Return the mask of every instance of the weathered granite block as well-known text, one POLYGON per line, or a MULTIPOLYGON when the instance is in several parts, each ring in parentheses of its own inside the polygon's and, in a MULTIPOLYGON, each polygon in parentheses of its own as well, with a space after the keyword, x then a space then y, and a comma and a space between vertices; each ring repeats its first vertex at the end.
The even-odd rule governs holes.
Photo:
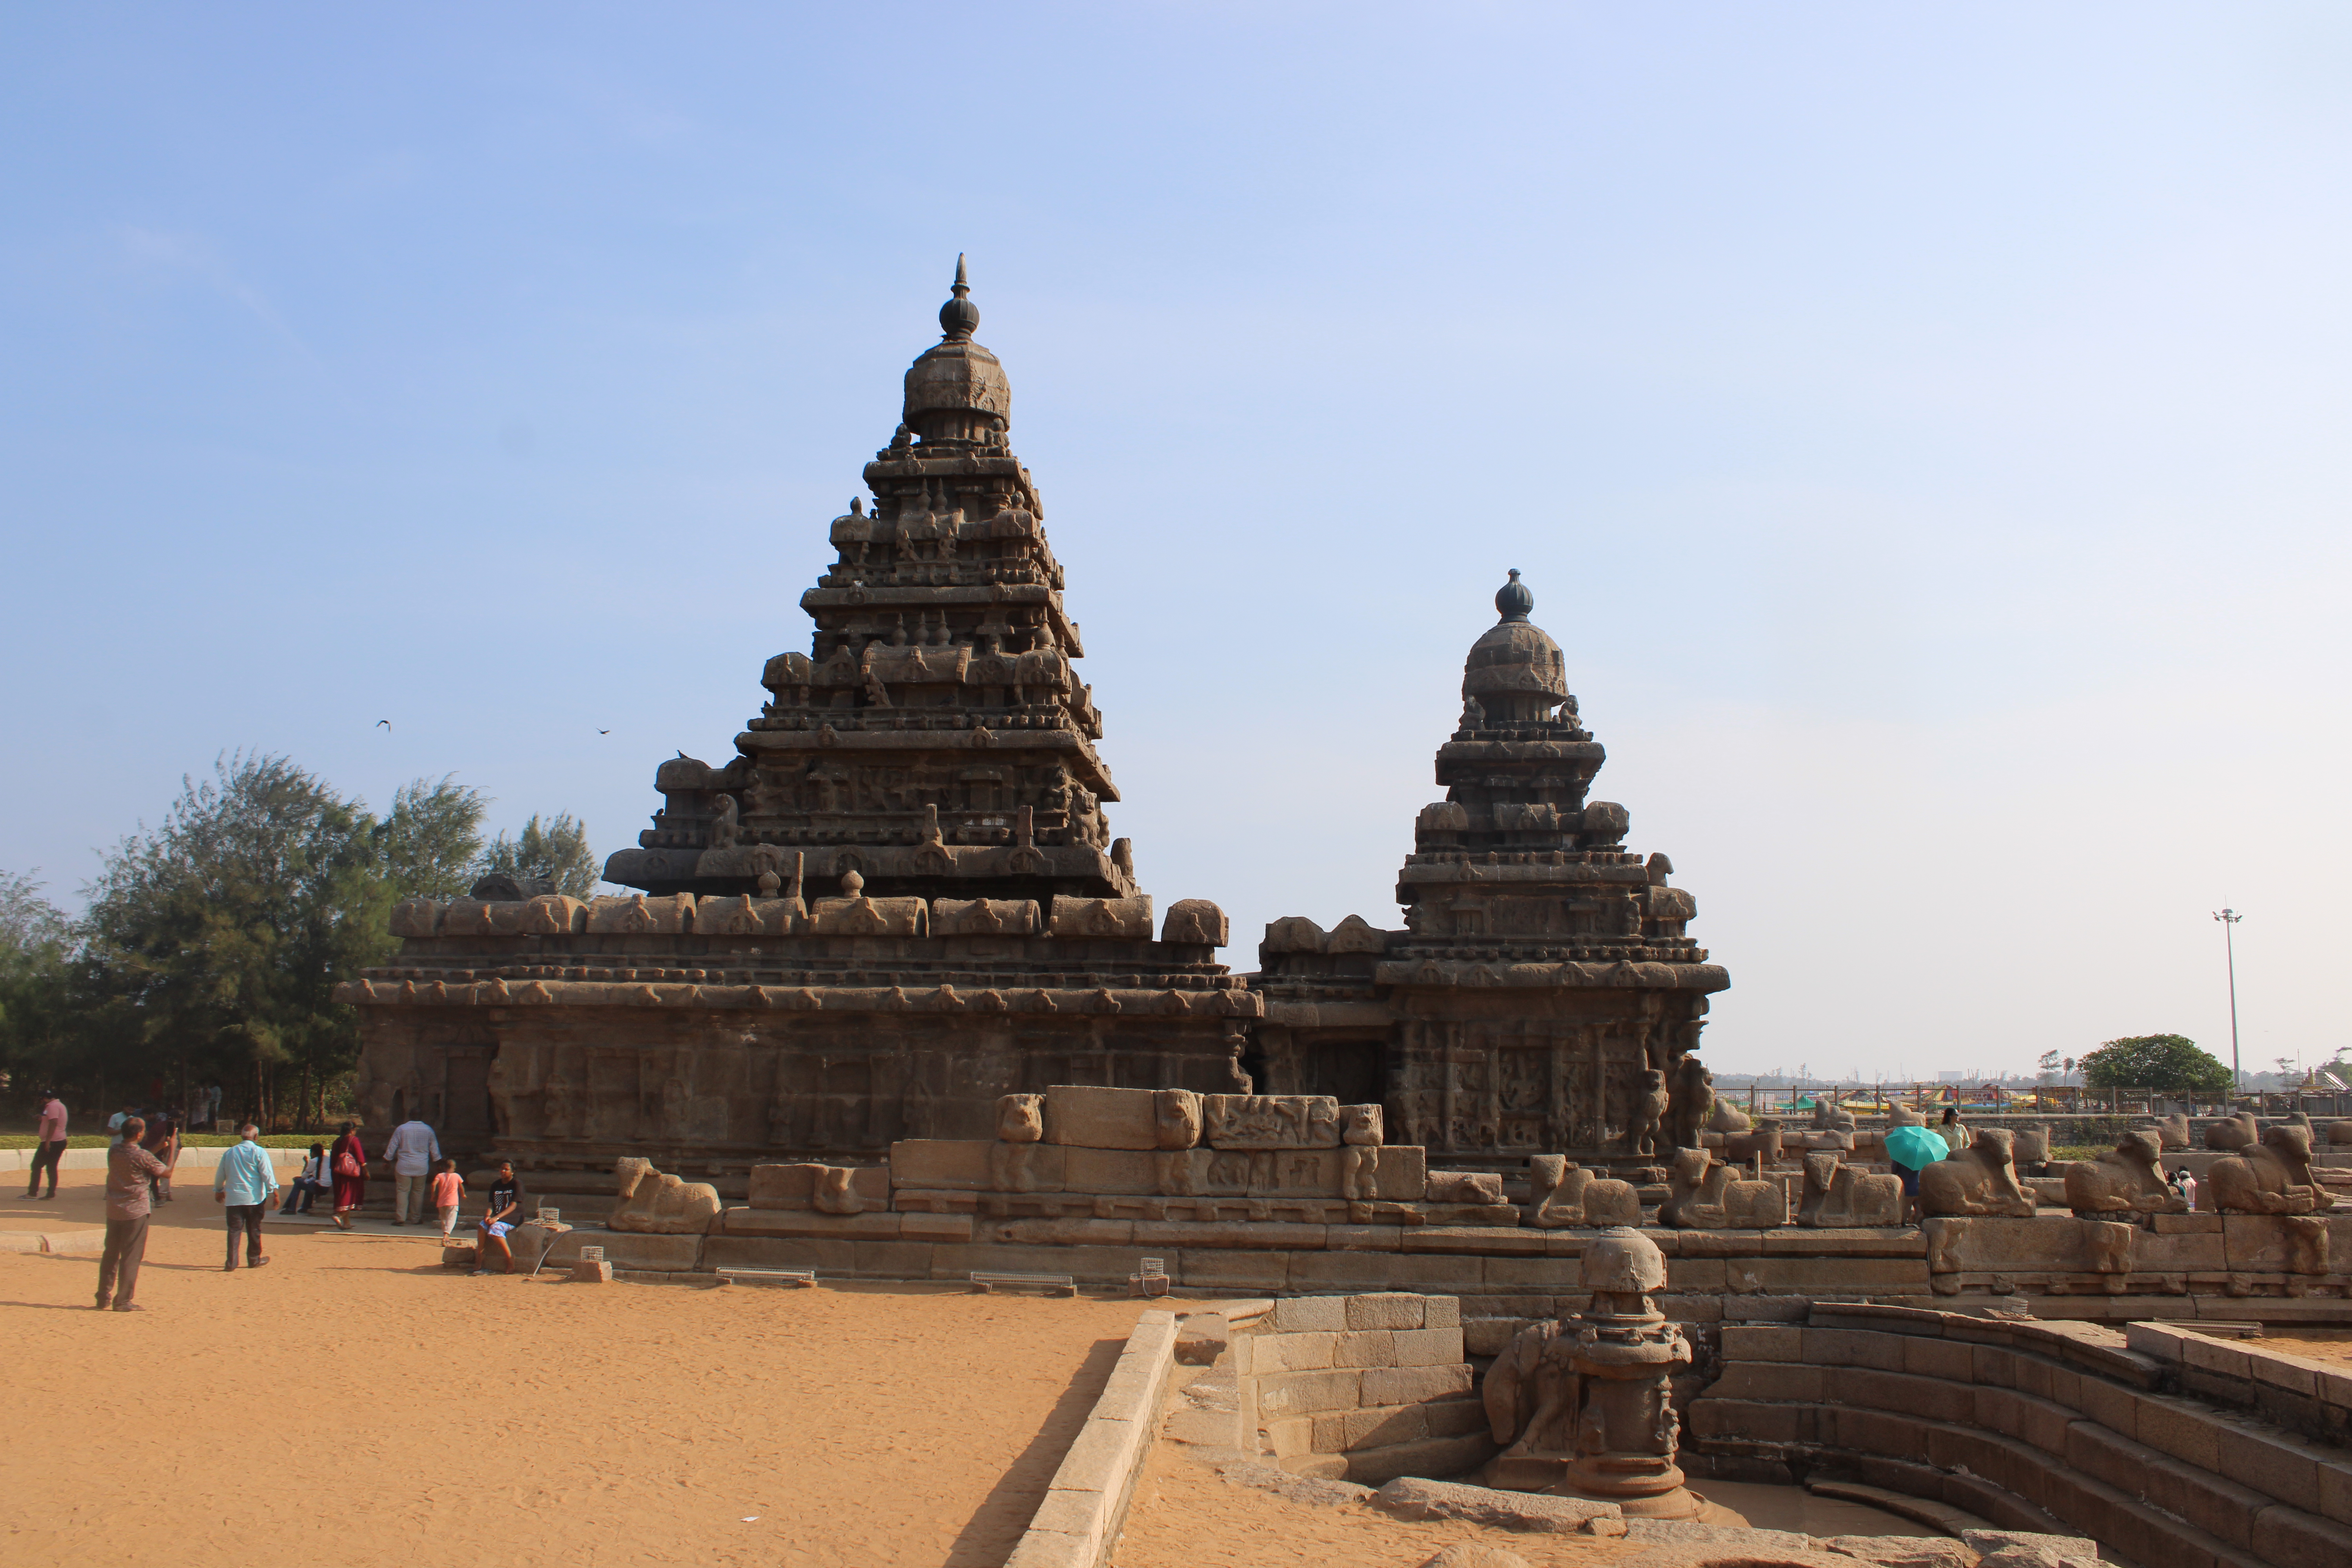
POLYGON ((994 1140, 907 1140, 895 1142, 890 1147, 888 1172, 890 1186, 964 1190, 986 1190, 992 1185, 991 1155, 994 1140))

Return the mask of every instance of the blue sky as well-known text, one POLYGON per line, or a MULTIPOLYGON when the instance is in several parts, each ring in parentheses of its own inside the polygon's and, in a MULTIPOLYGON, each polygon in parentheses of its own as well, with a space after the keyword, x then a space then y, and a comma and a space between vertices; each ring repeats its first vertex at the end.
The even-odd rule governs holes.
POLYGON ((0 13, 0 518, 16 672, 1 691, 0 868, 38 870, 68 903, 98 853, 228 749, 279 750, 379 805, 404 779, 451 772, 496 795, 495 823, 569 809, 608 851, 644 827, 661 757, 729 755, 767 655, 808 643, 798 606, 962 251, 1015 395, 1012 439, 1042 484, 1141 878, 1158 898, 1213 897, 1234 916, 1239 968, 1277 915, 1398 922, 1391 887, 1496 585, 1521 568, 1610 760, 1595 793, 1630 806, 1633 847, 1669 852, 1735 988, 1718 1000, 1707 1052, 1721 1070, 1988 1070, 2159 1029, 2228 1048, 2216 907, 2236 904, 2248 1066, 2348 1043, 2335 990, 2346 942, 2347 461, 2352 23, 2338 7, 2267 5, 487 7, 14 7, 0 13))

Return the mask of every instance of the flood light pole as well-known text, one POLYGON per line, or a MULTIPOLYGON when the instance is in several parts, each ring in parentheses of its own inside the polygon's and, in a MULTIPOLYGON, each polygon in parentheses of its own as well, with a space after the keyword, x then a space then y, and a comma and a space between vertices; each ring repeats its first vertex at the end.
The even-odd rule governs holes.
POLYGON ((2232 910, 2226 908, 2212 916, 2225 926, 2225 951, 2228 965, 2231 1026, 2231 1032, 2233 1095, 2242 1089, 2242 1076, 2240 1068, 2238 1028, 2235 1003, 2234 978, 2233 926, 2244 918, 2232 910))

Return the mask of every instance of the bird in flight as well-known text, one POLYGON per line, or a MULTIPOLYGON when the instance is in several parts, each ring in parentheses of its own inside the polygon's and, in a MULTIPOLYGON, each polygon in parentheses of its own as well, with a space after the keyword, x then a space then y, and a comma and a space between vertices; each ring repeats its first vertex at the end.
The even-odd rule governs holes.
POLYGON ((606 735, 611 732, 609 729, 600 729, 597 732, 601 735, 606 735))
POLYGON ((382 719, 377 721, 378 727, 382 727, 389 731, 391 727, 389 719, 382 719))

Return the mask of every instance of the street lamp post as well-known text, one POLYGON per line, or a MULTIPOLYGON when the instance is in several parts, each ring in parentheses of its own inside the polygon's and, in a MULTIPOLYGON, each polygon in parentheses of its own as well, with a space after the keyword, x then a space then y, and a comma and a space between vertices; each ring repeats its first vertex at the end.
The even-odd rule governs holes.
POLYGON ((2238 1027, 2235 1000, 2234 975, 2233 926, 2244 918, 2230 908, 2213 914, 2214 919, 2224 925, 2226 955, 2228 966, 2231 1027, 2231 1032, 2233 1095, 2242 1090, 2242 1076, 2240 1067, 2238 1027))

